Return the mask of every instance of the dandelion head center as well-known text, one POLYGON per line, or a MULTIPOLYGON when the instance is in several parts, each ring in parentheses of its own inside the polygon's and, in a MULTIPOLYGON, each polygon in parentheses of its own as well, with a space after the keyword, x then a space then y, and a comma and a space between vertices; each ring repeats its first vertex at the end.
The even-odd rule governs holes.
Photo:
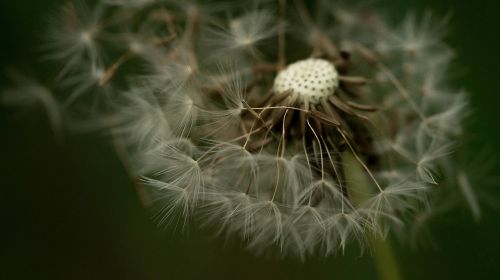
POLYGON ((275 79, 273 89, 275 93, 281 93, 287 91, 291 91, 298 94, 301 99, 308 97, 311 103, 318 103, 321 98, 333 95, 336 89, 339 85, 339 76, 337 70, 333 64, 326 60, 309 58, 291 64, 279 73, 275 79))

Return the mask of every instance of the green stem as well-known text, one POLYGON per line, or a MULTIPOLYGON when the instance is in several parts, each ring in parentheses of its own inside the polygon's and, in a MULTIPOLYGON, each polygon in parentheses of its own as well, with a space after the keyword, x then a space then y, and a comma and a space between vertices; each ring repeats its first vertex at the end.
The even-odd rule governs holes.
MULTIPOLYGON (((356 206, 367 200, 373 193, 378 191, 378 189, 372 186, 361 164, 351 152, 344 152, 342 158, 345 165, 349 167, 345 169, 346 182, 349 182, 348 190, 352 203, 356 206)), ((384 240, 373 234, 369 234, 368 238, 373 250, 373 257, 375 265, 379 275, 379 279, 384 280, 400 280, 402 279, 401 275, 393 249, 388 238, 384 240)))
POLYGON ((373 249, 373 256, 374 260, 380 279, 385 280, 398 280, 402 279, 397 262, 396 258, 389 239, 383 240, 378 237, 371 236, 370 239, 373 249))

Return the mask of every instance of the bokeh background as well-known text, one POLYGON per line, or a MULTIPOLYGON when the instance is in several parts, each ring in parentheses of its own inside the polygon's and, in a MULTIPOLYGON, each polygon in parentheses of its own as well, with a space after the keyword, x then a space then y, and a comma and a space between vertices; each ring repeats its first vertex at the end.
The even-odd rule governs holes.
MULTIPOLYGON (((236 244, 208 238, 206 234, 191 229, 188 234, 158 228, 151 222, 150 213, 141 206, 132 183, 112 148, 100 134, 67 136, 63 145, 57 144, 42 108, 37 107, 27 110, 1 106, 0 111, 0 189, 1 212, 0 279, 274 279, 378 279, 370 254, 361 256, 355 252, 300 263, 293 260, 268 260, 254 257, 240 250, 236 244)), ((467 0, 379 0, 374 3, 385 10, 388 17, 396 22, 409 10, 422 12, 428 9, 439 15, 453 14, 448 41, 458 52, 455 86, 469 90, 474 114, 466 129, 469 139, 466 149, 471 154, 488 151, 491 158, 498 159, 500 154, 500 19, 500 0, 467 0)), ((500 279, 500 210, 490 203, 485 207, 481 223, 474 223, 467 210, 459 210, 434 222, 432 228, 437 248, 414 250, 401 246, 395 248, 404 279, 500 279)), ((40 60, 40 45, 47 17, 64 1, 56 0, 1 0, 0 8, 0 89, 9 85, 5 73, 12 69, 43 78, 44 61, 40 60)), ((487 193, 490 201, 500 201, 499 189, 477 185, 487 193)), ((477 166, 476 169, 491 168, 493 177, 500 166, 477 166)))

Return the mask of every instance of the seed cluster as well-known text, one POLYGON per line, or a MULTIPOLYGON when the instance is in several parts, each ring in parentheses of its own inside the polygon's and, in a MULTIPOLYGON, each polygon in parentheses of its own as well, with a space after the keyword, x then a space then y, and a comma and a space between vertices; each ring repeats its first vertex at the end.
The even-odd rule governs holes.
POLYGON ((331 96, 339 85, 338 73, 334 65, 326 60, 322 59, 315 59, 311 58, 309 59, 301 60, 292 64, 278 74, 274 82, 274 92, 279 93, 290 90, 298 94, 302 98, 306 96, 309 97, 311 103, 319 103, 320 98, 331 96))
POLYGON ((430 17, 419 23, 413 15, 396 27, 389 26, 369 7, 351 10, 348 4, 332 5, 331 1, 318 1, 313 5, 305 5, 304 1, 270 1, 242 9, 240 2, 210 5, 204 1, 105 0, 81 2, 99 2, 88 15, 86 5, 68 3, 61 11, 61 19, 54 22, 46 44, 53 52, 46 55, 60 62, 61 72, 49 82, 50 90, 29 80, 7 97, 0 91, 0 101, 42 102, 53 125, 60 125, 67 112, 70 120, 80 116, 89 118, 66 124, 80 124, 68 131, 82 128, 81 123, 104 128, 133 176, 137 176, 139 194, 144 204, 158 211, 155 217, 159 224, 177 226, 192 220, 220 235, 239 236, 245 245, 257 254, 295 255, 303 259, 308 256, 325 256, 343 251, 349 242, 359 242, 360 247, 394 227, 397 233, 406 233, 402 228, 422 229, 424 224, 418 217, 426 217, 448 200, 463 200, 465 193, 476 218, 481 213, 463 168, 455 168, 454 158, 449 157, 451 144, 462 135, 462 120, 467 112, 467 98, 463 93, 455 94, 445 84, 451 51, 441 42, 442 32, 431 24, 430 17), (436 173, 450 181, 435 188, 439 182, 436 173), (65 103, 59 104, 52 87, 65 103), (311 15, 308 6, 314 6, 317 14, 311 15))

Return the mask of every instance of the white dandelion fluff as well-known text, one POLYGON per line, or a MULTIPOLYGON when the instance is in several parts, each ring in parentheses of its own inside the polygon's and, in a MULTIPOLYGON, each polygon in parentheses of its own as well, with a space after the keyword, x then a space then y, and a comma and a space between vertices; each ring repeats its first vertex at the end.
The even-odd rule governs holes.
MULTIPOLYGON (((310 255, 330 255, 343 250, 351 243, 366 244, 371 236, 384 236, 389 231, 414 222, 420 209, 428 209, 430 187, 441 186, 443 171, 454 165, 449 156, 462 133, 461 124, 467 113, 467 95, 447 87, 447 71, 454 53, 443 42, 444 22, 437 22, 427 13, 421 20, 413 13, 397 27, 387 23, 375 10, 354 8, 348 3, 333 5, 327 1, 317 1, 315 15, 300 1, 291 4, 286 1, 251 1, 243 8, 236 5, 165 1, 102 0, 91 12, 72 4, 63 10, 64 28, 59 25, 50 32, 51 58, 62 62, 61 85, 73 92, 68 99, 71 103, 97 95, 108 96, 98 107, 84 106, 94 116, 112 116, 107 125, 114 139, 124 146, 132 173, 150 192, 150 202, 158 211, 156 216, 160 224, 170 224, 174 221, 192 222, 203 227, 215 228, 218 234, 237 236, 255 253, 274 251, 304 258, 310 255), (77 72, 84 68, 83 76, 77 72)), ((459 173, 457 179, 475 216, 479 216, 479 207, 465 174, 459 173)))

